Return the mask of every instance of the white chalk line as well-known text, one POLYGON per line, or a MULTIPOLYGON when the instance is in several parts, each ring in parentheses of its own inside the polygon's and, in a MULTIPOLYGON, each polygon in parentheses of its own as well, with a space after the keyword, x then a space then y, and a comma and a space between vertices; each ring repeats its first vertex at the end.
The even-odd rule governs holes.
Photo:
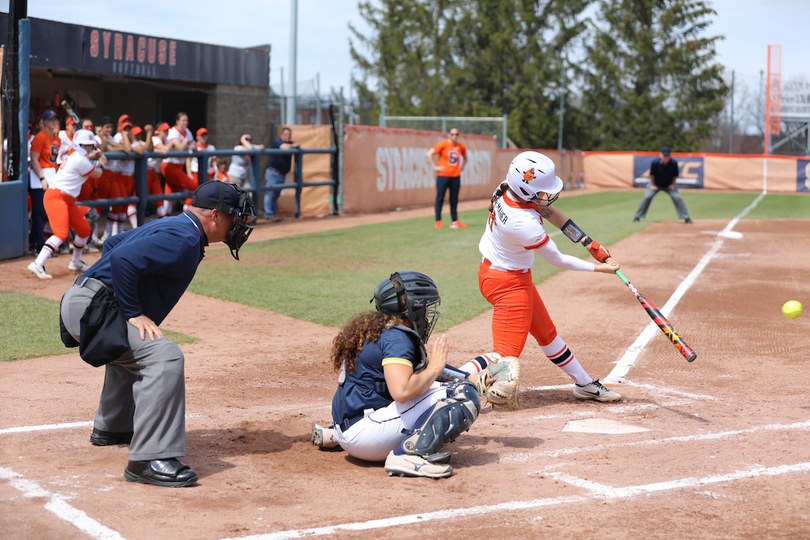
POLYGON ((755 433, 761 431, 789 431, 810 430, 810 421, 791 424, 771 424, 738 430, 673 437, 661 439, 648 439, 640 441, 572 448, 566 448, 558 450, 543 452, 538 452, 538 456, 556 457, 591 451, 639 446, 652 446, 685 442, 697 442, 720 439, 755 433))
POLYGON ((690 488, 725 482, 749 479, 764 476, 774 476, 796 472, 805 472, 810 471, 810 463, 805 462, 791 465, 785 465, 770 467, 757 466, 747 470, 699 478, 690 477, 671 481, 619 488, 615 488, 562 473, 544 473, 550 477, 588 490, 593 497, 614 499, 629 498, 640 494, 667 491, 677 489, 690 488))
POLYGON ((22 492, 25 497, 34 498, 43 498, 48 499, 44 507, 61 519, 71 524, 88 535, 92 538, 102 540, 123 540, 122 536, 117 532, 105 526, 88 516, 85 512, 75 508, 66 502, 62 496, 48 492, 36 482, 25 478, 7 467, 0 467, 0 480, 6 480, 13 487, 22 492))
POLYGON ((499 512, 523 510, 572 503, 583 502, 597 498, 631 498, 641 494, 689 488, 712 484, 750 479, 762 476, 773 476, 810 471, 810 462, 770 467, 756 467, 723 475, 714 475, 701 478, 693 477, 664 482, 619 488, 615 488, 586 480, 562 473, 543 473, 550 477, 588 490, 589 496, 570 496, 509 502, 499 504, 453 509, 374 520, 314 528, 290 530, 242 537, 232 537, 221 540, 284 540, 312 536, 323 536, 345 531, 356 531, 387 528, 439 520, 445 520, 476 515, 494 514, 499 512))
POLYGON ((42 431, 83 427, 90 427, 93 425, 93 421, 84 421, 82 422, 77 422, 57 424, 53 424, 26 426, 0 429, 0 435, 15 433, 42 431))
MULTIPOLYGON (((724 230, 719 233, 717 238, 708 251, 700 260, 696 266, 681 283, 667 302, 660 310, 664 316, 668 316, 686 292, 694 283, 707 265, 714 257, 724 242, 724 238, 742 218, 750 212, 766 195, 763 191, 756 199, 737 216, 731 220, 724 230)), ((604 382, 611 383, 621 382, 651 340, 660 330, 657 324, 651 321, 624 354, 616 363, 616 365, 604 382)))

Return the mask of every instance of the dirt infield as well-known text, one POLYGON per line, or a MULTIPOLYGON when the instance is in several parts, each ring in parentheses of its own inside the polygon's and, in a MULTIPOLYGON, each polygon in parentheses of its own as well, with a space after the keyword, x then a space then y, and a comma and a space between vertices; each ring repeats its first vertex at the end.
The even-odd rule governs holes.
MULTIPOLYGON (((542 356, 536 343, 529 343, 523 356, 521 411, 485 408, 471 429, 450 446, 455 475, 447 480, 388 478, 380 464, 363 463, 340 452, 320 452, 308 442, 312 423, 326 423, 337 376, 326 367, 327 350, 337 330, 236 304, 187 293, 162 326, 201 338, 201 342, 182 346, 186 357, 188 454, 185 459, 201 476, 194 488, 168 489, 127 483, 123 477, 127 447, 92 447, 88 440, 103 376, 73 354, 0 364, 0 534, 3 538, 274 539, 303 537, 421 539, 458 538, 527 539, 569 537, 580 539, 670 538, 809 538, 810 534, 810 404, 806 366, 810 344, 810 315, 788 321, 779 310, 791 298, 810 304, 808 278, 810 221, 740 221, 735 227, 743 239, 718 238, 728 220, 710 220, 688 225, 673 221, 659 223, 610 247, 627 278, 660 309, 681 285, 687 288, 668 318, 699 356, 688 364, 659 331, 647 345, 632 347, 650 320, 618 277, 565 271, 538 286, 561 335, 592 376, 607 378, 630 351, 638 355, 621 381, 609 385, 625 397, 616 405, 581 402, 573 398, 571 380, 542 356), (215 321, 230 321, 223 331, 215 321)), ((0 287, 58 300, 73 280, 64 255, 47 265, 55 279, 42 282, 25 271, 31 257, 0 264, 0 287)), ((431 216, 431 208, 382 215, 300 220, 258 226, 254 240, 416 216, 431 216)), ((457 365, 491 348, 490 312, 449 330, 451 364, 457 365)), ((464 202, 462 210, 485 205, 464 202)))

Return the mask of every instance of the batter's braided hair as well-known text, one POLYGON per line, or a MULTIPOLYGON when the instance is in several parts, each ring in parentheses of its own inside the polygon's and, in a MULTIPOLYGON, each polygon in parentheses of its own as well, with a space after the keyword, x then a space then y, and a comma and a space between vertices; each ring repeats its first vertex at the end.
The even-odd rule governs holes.
POLYGON ((498 199, 502 197, 509 187, 508 181, 504 180, 498 187, 493 195, 491 199, 491 203, 489 207, 489 211, 490 215, 493 219, 495 218, 494 213, 494 206, 498 199))
POLYGON ((343 362, 345 362, 346 372, 353 373, 356 363, 356 358, 362 350, 365 341, 373 342, 378 340, 383 329, 404 323, 404 318, 397 316, 375 311, 371 311, 354 315, 333 341, 331 358, 334 370, 339 371, 343 362))

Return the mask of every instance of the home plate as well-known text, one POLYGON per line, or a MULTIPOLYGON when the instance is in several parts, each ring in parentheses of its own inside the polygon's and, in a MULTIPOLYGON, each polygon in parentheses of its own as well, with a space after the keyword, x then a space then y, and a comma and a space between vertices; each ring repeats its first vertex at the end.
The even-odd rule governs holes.
POLYGON ((569 421, 562 430, 564 432, 571 432, 594 433, 609 435, 610 434, 621 434, 643 432, 650 431, 647 429, 638 427, 611 420, 596 418, 589 419, 569 421))

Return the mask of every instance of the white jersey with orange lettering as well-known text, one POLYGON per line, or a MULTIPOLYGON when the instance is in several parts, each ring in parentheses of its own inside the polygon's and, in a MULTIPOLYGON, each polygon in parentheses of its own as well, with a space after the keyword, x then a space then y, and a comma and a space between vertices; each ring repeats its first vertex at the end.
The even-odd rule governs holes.
POLYGON ((508 191, 494 203, 492 214, 488 218, 484 233, 479 243, 479 251, 484 258, 490 261, 492 267, 501 270, 528 270, 533 266, 535 249, 547 260, 556 267, 573 270, 594 271, 594 264, 559 252, 555 243, 545 231, 542 218, 537 212, 535 204, 515 200, 508 191))
POLYGON ((91 161, 85 156, 75 151, 70 151, 66 156, 58 171, 49 182, 49 188, 56 189, 75 198, 80 194, 82 187, 88 176, 95 168, 91 161))

